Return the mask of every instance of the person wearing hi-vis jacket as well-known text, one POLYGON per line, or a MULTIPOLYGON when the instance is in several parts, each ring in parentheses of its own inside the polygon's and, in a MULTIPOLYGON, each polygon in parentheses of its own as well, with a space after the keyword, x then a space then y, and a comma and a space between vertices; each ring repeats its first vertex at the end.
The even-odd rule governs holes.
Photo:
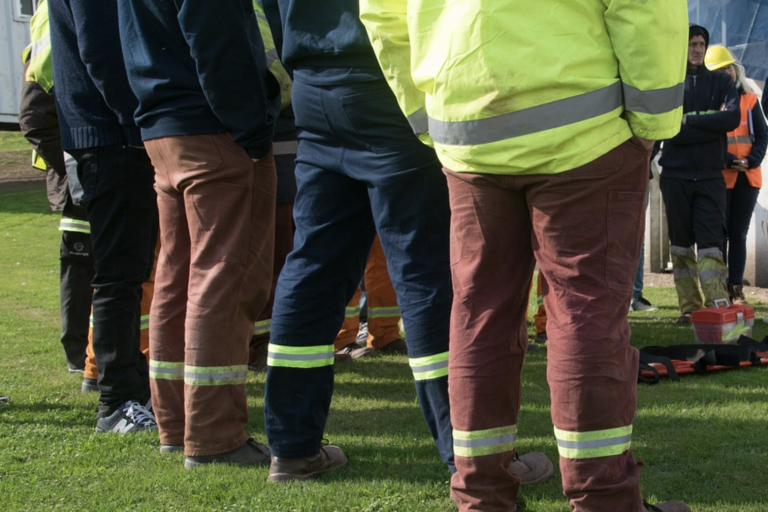
POLYGON ((638 351, 630 346, 627 312, 643 234, 649 155, 654 140, 673 137, 680 129, 687 32, 686 1, 657 2, 578 0, 536 6, 520 0, 443 2, 439 0, 361 0, 361 17, 384 73, 414 131, 427 144, 434 145, 447 177, 451 210, 451 265, 454 295, 450 333, 449 385, 456 471, 450 483, 459 511, 508 512, 517 510, 518 477, 507 467, 515 452, 521 396, 521 369, 528 342, 525 317, 529 287, 536 260, 548 285, 543 295, 548 317, 548 377, 564 492, 576 512, 690 511, 683 502, 644 504, 638 480, 640 467, 630 448, 635 410, 638 351))

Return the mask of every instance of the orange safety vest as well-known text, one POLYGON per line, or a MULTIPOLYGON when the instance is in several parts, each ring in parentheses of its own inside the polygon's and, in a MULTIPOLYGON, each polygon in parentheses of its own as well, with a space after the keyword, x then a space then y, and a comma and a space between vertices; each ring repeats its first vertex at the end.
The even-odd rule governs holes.
MULTIPOLYGON (((748 157, 752 149, 752 138, 751 138, 749 117, 757 101, 757 97, 753 94, 748 92, 740 95, 741 123, 737 129, 727 134, 728 144, 728 152, 732 154, 738 159, 744 159, 748 157)), ((762 184, 762 175, 760 166, 746 170, 747 179, 751 187, 761 188, 762 184)), ((724 169, 723 173, 727 188, 732 189, 735 185, 739 172, 731 169, 724 169)))

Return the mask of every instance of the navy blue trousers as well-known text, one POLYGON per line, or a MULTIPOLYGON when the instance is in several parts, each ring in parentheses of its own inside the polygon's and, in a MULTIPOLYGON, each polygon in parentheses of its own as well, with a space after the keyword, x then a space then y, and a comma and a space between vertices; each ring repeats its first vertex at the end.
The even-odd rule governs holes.
MULTIPOLYGON (((272 320, 271 344, 293 347, 331 346, 344 320, 344 310, 360 282, 374 236, 378 231, 402 315, 410 360, 447 352, 449 321, 452 296, 449 256, 449 207, 446 181, 435 153, 416 138, 397 105, 394 95, 383 80, 332 86, 315 86, 295 81, 293 99, 299 138, 296 171, 298 190, 294 208, 296 231, 293 251, 288 257, 277 284, 272 320)), ((272 454, 288 458, 312 456, 319 451, 333 391, 333 364, 309 369, 269 365, 267 373, 264 422, 272 454)), ((425 420, 445 463, 454 471, 447 377, 416 381, 417 395, 425 420)))
POLYGON ((727 237, 723 245, 723 255, 727 258, 726 262, 728 266, 728 282, 732 284, 742 284, 747 255, 746 240, 752 215, 760 192, 760 188, 755 188, 750 185, 744 173, 740 173, 733 189, 727 189, 726 194, 726 215, 727 237))

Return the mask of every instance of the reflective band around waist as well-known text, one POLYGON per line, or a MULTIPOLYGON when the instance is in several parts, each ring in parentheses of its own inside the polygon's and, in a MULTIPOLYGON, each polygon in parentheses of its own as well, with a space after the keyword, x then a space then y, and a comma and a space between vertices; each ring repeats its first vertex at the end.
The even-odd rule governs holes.
POLYGON ((184 380, 184 368, 185 366, 183 362, 172 362, 150 360, 149 365, 149 377, 158 380, 184 380))
POLYGON ((668 88, 646 91, 642 91, 627 84, 623 84, 624 99, 624 103, 626 110, 635 112, 658 115, 669 112, 681 106, 683 102, 684 84, 682 81, 681 83, 668 88))
POLYGON ((145 330, 149 328, 149 315, 142 315, 140 321, 140 328, 141 330, 145 330))
POLYGON ((571 432, 554 428, 560 456, 565 458, 576 459, 594 458, 619 455, 630 448, 633 426, 629 426, 603 430, 586 432, 571 432))
POLYGON ((702 249, 698 249, 698 258, 701 259, 707 257, 718 258, 722 258, 722 253, 720 248, 714 247, 702 249))
POLYGON ((271 319, 255 322, 253 334, 258 335, 265 334, 271 332, 271 319))
POLYGON ((747 136, 740 136, 736 137, 728 137, 727 139, 727 143, 730 144, 734 144, 738 143, 745 144, 752 144, 752 140, 751 137, 747 136))
POLYGON ((681 256, 694 256, 695 252, 692 247, 670 246, 670 253, 674 255, 681 256))
POLYGON ((673 272, 674 279, 691 278, 696 278, 698 275, 697 269, 693 268, 692 269, 688 268, 684 268, 682 269, 674 269, 673 272))
POLYGON ((463 457, 474 457, 501 453, 514 450, 516 441, 517 431, 517 425, 501 427, 486 430, 474 431, 465 431, 453 430, 454 448, 455 455, 463 457))
POLYGON ((621 81, 607 87, 576 96, 485 119, 451 122, 429 118, 429 133, 435 142, 447 145, 472 145, 485 144, 516 137, 528 135, 588 120, 608 113, 623 106, 621 81))
POLYGON ((409 359, 409 363, 416 381, 420 381, 433 379, 448 376, 448 367, 449 351, 435 355, 409 359))
POLYGON ((268 357, 267 362, 268 366, 279 367, 302 368, 314 368, 333 365, 334 361, 334 356, 333 345, 314 346, 306 347, 294 347, 282 345, 277 345, 270 343, 268 347, 268 357))
POLYGON ((407 120, 412 129, 414 133, 418 135, 426 133, 429 129, 429 119, 426 110, 422 108, 408 116, 407 115, 407 120))
POLYGON ((62 218, 59 225, 59 231, 79 232, 87 234, 90 234, 90 225, 88 221, 84 221, 68 218, 62 218))
POLYGON ((281 141, 273 143, 273 153, 275 156, 284 155, 296 155, 297 152, 298 142, 294 140, 295 141, 281 141))
POLYGON ((709 280, 716 279, 723 279, 723 280, 727 279, 727 271, 720 269, 713 269, 715 270, 710 270, 699 272, 699 277, 702 282, 705 282, 709 280))
POLYGON ((234 385, 245 384, 247 376, 247 365, 235 365, 231 366, 210 367, 194 366, 184 366, 184 380, 186 385, 205 386, 228 385, 234 385))
POLYGON ((400 317, 400 312, 399 307, 368 307, 368 318, 396 317, 400 317))

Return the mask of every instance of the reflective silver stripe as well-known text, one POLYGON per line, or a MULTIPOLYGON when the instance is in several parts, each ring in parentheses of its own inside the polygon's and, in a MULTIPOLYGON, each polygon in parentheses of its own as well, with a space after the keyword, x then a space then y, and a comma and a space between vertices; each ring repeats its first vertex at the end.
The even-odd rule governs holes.
POLYGON ((674 269, 673 271, 674 279, 689 278, 697 278, 697 269, 693 268, 694 269, 674 269))
POLYGON ((694 249, 692 247, 670 246, 670 253, 674 255, 681 256, 691 256, 695 255, 694 249))
POLYGON ((280 155, 296 155, 297 151, 298 142, 294 140, 295 141, 289 141, 273 142, 273 153, 275 156, 280 155))
POLYGON ((668 88, 645 91, 642 91, 625 83, 623 85, 624 99, 624 103, 626 110, 636 112, 650 114, 661 114, 669 112, 681 106, 683 102, 684 86, 684 82, 668 88))
POLYGON ((698 250, 698 258, 701 259, 707 257, 718 258, 722 258, 722 253, 720 248, 714 247, 709 248, 701 249, 698 250))
POLYGON ((422 108, 407 117, 407 120, 412 129, 414 133, 418 135, 423 134, 428 132, 429 128, 429 121, 428 116, 426 110, 422 108))
POLYGON ((184 373, 183 369, 183 363, 180 363, 182 366, 175 368, 161 367, 157 367, 153 365, 150 365, 150 370, 154 373, 162 374, 177 375, 181 375, 184 373))
POLYGON ((724 270, 718 270, 716 269, 714 270, 703 271, 699 273, 699 277, 702 282, 707 281, 713 279, 723 279, 723 280, 727 278, 727 272, 724 270))
POLYGON ((207 380, 213 382, 226 379, 226 380, 243 379, 247 378, 247 371, 214 372, 207 372, 209 373, 186 371, 185 369, 184 375, 186 379, 197 381, 207 380))
POLYGON ((313 354, 291 354, 281 353, 269 351, 268 356, 269 358, 285 360, 302 361, 323 360, 333 356, 333 352, 328 352, 313 354))
POLYGON ((470 448, 496 445, 504 443, 514 442, 516 439, 516 433, 488 438, 480 439, 471 439, 467 440, 457 439, 454 438, 454 446, 461 447, 470 448))
POLYGON ((31 52, 30 59, 43 52, 46 47, 50 46, 50 35, 46 34, 45 36, 31 45, 31 52))
POLYGON ((448 360, 438 362, 431 364, 420 366, 416 366, 412 367, 413 371, 421 373, 436 370, 442 369, 448 367, 448 360))
POLYGON ((268 21, 265 15, 257 11, 255 11, 255 14, 257 18, 262 20, 264 21, 268 21))
POLYGON ((610 86, 583 94, 514 112, 484 119, 454 122, 447 122, 429 118, 429 133, 435 142, 447 145, 479 145, 531 134, 577 123, 600 116, 622 107, 622 84, 618 81, 610 86))
POLYGON ((625 444, 631 441, 633 435, 628 435, 612 438, 587 441, 570 441, 557 439, 558 446, 563 448, 576 449, 581 449, 600 448, 625 444))
POLYGON ((266 56, 268 67, 272 67, 271 66, 274 62, 279 60, 278 54, 276 49, 272 49, 266 52, 266 56))
POLYGON ((148 329, 149 325, 149 315, 145 315, 141 317, 140 322, 140 326, 141 330, 143 330, 148 329))
POLYGON ((736 142, 736 137, 729 137, 731 136, 727 137, 727 143, 730 144, 735 144, 736 142))
POLYGON ((728 142, 729 144, 736 143, 748 144, 752 144, 752 138, 748 136, 739 136, 734 139, 733 137, 728 137, 728 142))

